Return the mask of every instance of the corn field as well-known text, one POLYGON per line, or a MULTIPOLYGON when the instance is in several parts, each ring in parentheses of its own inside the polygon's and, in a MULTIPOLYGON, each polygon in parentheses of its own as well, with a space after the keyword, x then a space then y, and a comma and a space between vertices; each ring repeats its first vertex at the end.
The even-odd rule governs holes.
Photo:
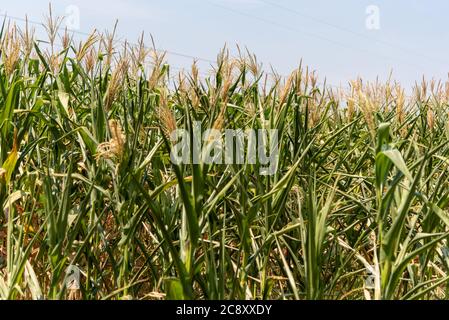
POLYGON ((254 54, 240 49, 234 57, 224 48, 210 70, 200 70, 194 61, 189 71, 172 70, 164 53, 145 45, 142 37, 136 44, 116 42, 115 31, 102 33, 95 31, 79 44, 68 31, 61 32, 58 19, 50 16, 46 24, 48 40, 39 43, 29 25, 19 28, 5 20, 0 35, 0 299, 198 299, 446 299, 449 292, 449 83, 423 80, 410 90, 391 80, 384 82, 351 81, 348 88, 334 88, 320 81, 316 73, 301 65, 287 77, 265 72, 254 54), (271 175, 260 174, 260 163, 226 164, 175 164, 169 159, 174 143, 169 134, 180 127, 190 132, 198 121, 202 129, 276 129, 279 135, 277 171, 271 175), (80 272, 74 282, 67 281, 70 269, 80 272))

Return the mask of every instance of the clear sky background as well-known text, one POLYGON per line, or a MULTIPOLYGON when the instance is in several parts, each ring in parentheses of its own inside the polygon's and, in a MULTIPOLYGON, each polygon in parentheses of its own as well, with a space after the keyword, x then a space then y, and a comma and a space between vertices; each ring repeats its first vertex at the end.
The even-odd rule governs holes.
MULTIPOLYGON (((80 32, 88 32, 95 28, 99 30, 111 30, 116 19, 119 19, 118 30, 119 37, 135 42, 142 31, 154 37, 157 47, 172 52, 168 57, 169 62, 176 67, 188 67, 192 61, 192 56, 200 58, 199 63, 202 71, 207 71, 212 61, 225 43, 235 52, 235 44, 246 47, 257 56, 267 71, 272 66, 281 74, 287 74, 297 66, 302 57, 304 63, 317 71, 322 80, 325 76, 332 85, 344 84, 358 76, 373 81, 377 76, 384 81, 393 70, 393 78, 408 86, 423 77, 447 80, 449 70, 449 1, 435 0, 338 0, 164 0, 59 0, 52 2, 54 15, 64 16, 69 5, 76 6, 79 10, 80 32), (370 30, 366 27, 367 9, 372 4, 379 8, 380 30, 370 30)), ((0 13, 24 19, 26 13, 31 21, 42 21, 48 10, 48 0, 30 0, 12 1, 0 0, 0 13)))

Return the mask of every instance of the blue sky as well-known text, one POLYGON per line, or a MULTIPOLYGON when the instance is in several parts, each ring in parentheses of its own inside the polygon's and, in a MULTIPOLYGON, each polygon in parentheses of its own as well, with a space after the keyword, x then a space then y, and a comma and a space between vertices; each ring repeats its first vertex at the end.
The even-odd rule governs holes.
MULTIPOLYGON (((210 64, 207 60, 214 60, 219 50, 226 43, 231 50, 235 52, 236 44, 247 48, 257 55, 267 71, 272 66, 281 74, 287 74, 298 65, 302 57, 304 63, 317 71, 322 80, 325 76, 329 83, 336 85, 343 84, 359 76, 369 80, 386 79, 392 69, 394 78, 408 86, 424 76, 447 80, 449 69, 449 23, 447 17, 449 2, 445 1, 402 0, 388 1, 343 0, 337 1, 325 0, 191 0, 59 0, 52 3, 54 15, 65 15, 68 6, 73 5, 80 9, 80 31, 88 32, 95 28, 101 30, 112 29, 115 19, 119 19, 118 32, 121 38, 135 42, 142 31, 153 36, 158 48, 203 59, 199 63, 202 70, 206 72, 210 64), (380 30, 369 30, 366 26, 366 8, 373 5, 379 8, 380 30)), ((0 13, 22 18, 27 14, 30 20, 41 21, 48 10, 48 1, 34 0, 9 1, 1 0, 0 13)), ((193 59, 169 53, 169 62, 176 67, 188 67, 193 59)))

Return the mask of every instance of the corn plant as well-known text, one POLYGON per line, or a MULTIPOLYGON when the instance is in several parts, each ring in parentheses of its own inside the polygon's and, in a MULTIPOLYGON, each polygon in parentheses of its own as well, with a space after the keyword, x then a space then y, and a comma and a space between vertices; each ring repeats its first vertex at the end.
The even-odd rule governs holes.
MULTIPOLYGON (((194 62, 190 71, 174 72, 161 51, 145 46, 142 36, 137 43, 116 47, 115 34, 95 32, 78 45, 67 32, 59 32, 59 20, 50 16, 47 25, 48 40, 40 43, 28 25, 21 29, 4 21, 0 36, 0 299, 447 299, 449 274, 449 84, 423 81, 408 97, 400 84, 352 81, 348 89, 336 90, 318 81, 316 73, 301 65, 286 78, 264 72, 253 53, 241 52, 233 58, 225 48, 219 53, 214 67, 205 75, 194 62), (276 170, 270 174, 263 174, 264 163, 257 161, 210 163, 201 159, 176 164, 170 159, 178 140, 171 134, 180 128, 191 135, 214 128, 224 136, 226 129, 276 130, 277 136, 276 170), (75 279, 67 270, 77 270, 75 279)), ((272 141, 269 136, 256 139, 272 141)))

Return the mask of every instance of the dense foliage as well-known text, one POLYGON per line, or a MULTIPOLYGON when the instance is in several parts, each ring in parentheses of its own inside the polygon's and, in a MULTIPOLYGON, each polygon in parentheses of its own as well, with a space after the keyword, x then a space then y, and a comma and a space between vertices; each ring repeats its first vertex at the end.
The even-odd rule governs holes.
POLYGON ((443 83, 422 81, 408 97, 399 84, 352 82, 347 90, 337 90, 319 82, 315 73, 301 66, 286 78, 264 72, 254 56, 244 51, 231 58, 224 49, 209 74, 202 75, 194 62, 189 72, 173 73, 161 52, 145 47, 142 40, 136 45, 117 43, 113 34, 94 34, 77 46, 67 33, 58 33, 58 20, 50 18, 47 24, 48 44, 36 42, 30 29, 4 25, 1 32, 0 111, 0 298, 7 299, 162 299, 439 299, 447 297, 449 274, 449 170, 449 86, 443 83), (191 131, 193 122, 200 121, 203 129, 277 129, 279 134, 279 165, 274 175, 260 175, 259 164, 172 164, 169 155, 174 142, 167 136, 178 127, 191 131), (80 270, 79 288, 66 285, 68 267, 75 266, 80 270))

